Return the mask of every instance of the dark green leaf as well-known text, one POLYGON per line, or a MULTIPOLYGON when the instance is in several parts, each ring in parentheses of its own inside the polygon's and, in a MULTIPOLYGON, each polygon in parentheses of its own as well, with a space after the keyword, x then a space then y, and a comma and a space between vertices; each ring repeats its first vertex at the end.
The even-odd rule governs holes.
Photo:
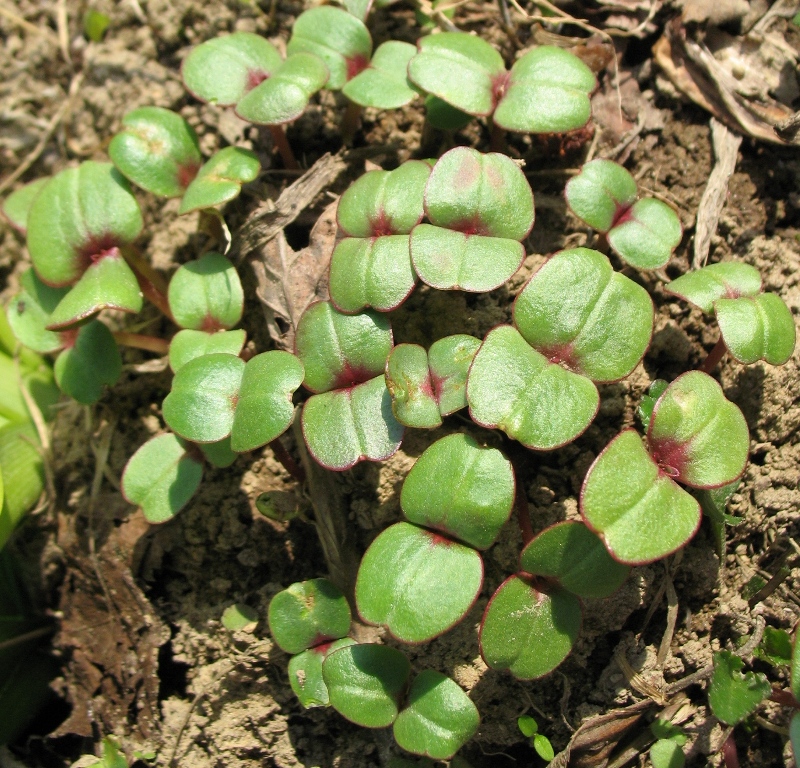
POLYGON ((105 386, 113 386, 121 376, 122 362, 118 347, 111 333, 105 325, 98 321, 92 321, 79 329, 71 345, 66 345, 54 363, 54 372, 59 388, 68 395, 83 404, 90 405, 101 398, 105 386))
POLYGON ((755 710, 761 702, 771 694, 771 687, 767 679, 763 674, 751 672, 742 675, 743 660, 728 651, 723 650, 713 654, 714 670, 709 688, 709 702, 714 715, 723 722, 729 725, 734 725, 740 722, 755 710))

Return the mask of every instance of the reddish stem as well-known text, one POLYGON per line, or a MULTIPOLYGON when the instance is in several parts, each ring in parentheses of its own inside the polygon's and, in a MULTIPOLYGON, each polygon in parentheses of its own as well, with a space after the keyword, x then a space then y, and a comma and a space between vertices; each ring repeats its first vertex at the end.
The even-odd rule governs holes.
POLYGON ((800 710, 800 703, 790 691, 776 688, 773 688, 769 699, 783 706, 790 707, 796 710, 800 710))
POLYGON ((525 473, 518 460, 511 458, 512 464, 514 469, 515 479, 515 510, 523 541, 523 548, 533 539, 534 534, 530 517, 529 506, 525 489, 524 477, 525 473))
POLYGON ((170 310, 166 295, 167 291, 167 285, 163 279, 141 256, 133 246, 127 245, 120 249, 123 256, 136 275, 141 290, 145 297, 155 306, 170 320, 174 323, 174 318, 170 310))
POLYGON ((126 346, 148 351, 163 356, 168 354, 169 348, 169 341, 156 337, 122 331, 112 333, 117 343, 126 346))
POLYGON ((720 338, 712 349, 708 354, 705 360, 701 365, 698 370, 707 374, 711 373, 721 360, 727 351, 728 350, 721 336, 720 338))
POLYGON ((723 744, 721 750, 721 752, 726 768, 740 768, 737 749, 733 734, 732 732, 723 744))
POLYGON ((344 145, 350 145, 359 127, 362 113, 362 106, 350 100, 343 116, 340 130, 344 145))
POLYGON ((490 151, 507 154, 506 130, 500 127, 490 118, 490 151))
POLYGON ((269 128, 273 143, 281 156, 284 165, 287 170, 299 170, 300 167, 288 142, 284 129, 282 125, 270 125, 269 128))
POLYGON ((272 450, 275 457, 293 478, 299 483, 304 483, 306 478, 304 470, 294 460, 280 440, 280 438, 277 438, 268 444, 272 450))

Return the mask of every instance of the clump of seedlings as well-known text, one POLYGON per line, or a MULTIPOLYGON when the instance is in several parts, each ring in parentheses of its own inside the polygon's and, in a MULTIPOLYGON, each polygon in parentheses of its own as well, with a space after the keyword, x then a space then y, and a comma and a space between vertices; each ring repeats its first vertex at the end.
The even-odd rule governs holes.
MULTIPOLYGON (((269 607, 270 634, 289 660, 290 684, 304 707, 331 706, 354 723, 370 728, 392 727, 397 744, 411 753, 448 761, 475 734, 480 720, 475 705, 455 681, 432 669, 412 677, 410 662, 397 648, 351 638, 352 606, 361 620, 408 644, 428 643, 464 620, 484 588, 483 552, 492 546, 514 512, 524 541, 518 564, 489 599, 478 629, 481 653, 488 666, 527 681, 546 675, 567 658, 580 632, 584 601, 612 596, 635 565, 657 561, 684 546, 697 531, 704 510, 724 527, 726 497, 746 467, 749 439, 744 417, 709 373, 727 348, 740 362, 785 363, 795 346, 794 320, 780 298, 762 293, 759 273, 744 264, 715 264, 670 282, 666 290, 717 316, 722 345, 700 370, 653 383, 640 408, 645 436, 626 428, 602 452, 588 470, 580 494, 580 516, 543 529, 531 518, 519 474, 525 452, 550 451, 575 441, 592 424, 601 403, 597 384, 621 381, 639 365, 650 345, 654 320, 653 300, 640 284, 617 271, 601 250, 574 248, 551 255, 522 288, 513 305, 512 323, 496 326, 482 339, 458 333, 430 345, 394 344, 390 316, 421 282, 431 289, 482 293, 506 285, 525 260, 525 241, 534 224, 534 195, 520 166, 505 155, 458 146, 435 161, 412 160, 391 171, 372 170, 341 195, 329 279, 330 299, 312 303, 295 324, 293 350, 248 350, 241 323, 245 295, 235 266, 223 253, 209 252, 177 269, 167 284, 133 247, 144 225, 130 182, 155 195, 181 198, 180 213, 214 211, 260 173, 254 153, 229 146, 204 163, 196 135, 185 119, 167 110, 149 106, 127 114, 109 149, 113 164, 88 162, 27 186, 6 201, 5 214, 25 233, 32 263, 6 313, 19 342, 38 353, 55 354, 55 381, 80 403, 93 404, 122 374, 119 342, 165 356, 174 375, 161 412, 170 431, 155 436, 136 451, 122 474, 122 493, 154 523, 170 521, 198 490, 205 465, 229 467, 239 455, 267 446, 301 483, 304 474, 278 438, 298 419, 305 452, 327 470, 343 471, 362 461, 383 461, 398 451, 407 428, 446 427, 451 432, 422 452, 401 487, 403 519, 380 532, 363 556, 353 584, 311 579, 278 592, 269 607), (102 314, 107 308, 136 315, 147 298, 171 324, 169 340, 132 333, 102 314), (503 450, 489 446, 479 429, 495 430, 503 450)), ((346 2, 347 9, 320 6, 298 16, 284 58, 269 41, 239 32, 198 45, 183 63, 185 85, 198 99, 234 109, 249 122, 270 125, 281 152, 289 148, 279 126, 299 117, 319 88, 340 89, 356 104, 392 108, 427 92, 428 109, 453 125, 465 115, 489 117, 498 131, 561 133, 587 124, 595 76, 578 58, 545 45, 522 55, 509 70, 494 47, 472 35, 445 32, 421 38, 416 47, 389 40, 372 55, 372 40, 364 23, 370 2, 346 2)), ((567 203, 630 266, 653 270, 666 264, 683 235, 676 214, 659 200, 639 197, 634 179, 620 165, 599 159, 588 164, 566 186, 567 203)), ((712 709, 728 679, 736 680, 737 664, 722 656, 712 689, 712 709)), ((549 760, 553 747, 527 720, 522 730, 549 760)), ((680 739, 667 733, 654 754, 680 751, 680 739)), ((232 628, 252 625, 253 616, 233 613, 225 619, 232 628)))

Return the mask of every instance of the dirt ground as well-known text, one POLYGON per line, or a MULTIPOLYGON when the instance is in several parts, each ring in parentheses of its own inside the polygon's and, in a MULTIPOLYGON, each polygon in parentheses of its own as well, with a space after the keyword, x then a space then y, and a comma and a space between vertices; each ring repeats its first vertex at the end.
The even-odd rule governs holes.
MULTIPOLYGON (((128 351, 122 381, 92 409, 64 403, 53 426, 52 474, 57 498, 48 511, 29 521, 14 545, 27 559, 42 604, 62 620, 54 644, 65 666, 56 687, 61 697, 23 741, 0 753, 0 766, 67 766, 110 733, 127 749, 154 750, 156 765, 207 768, 387 766, 400 752, 388 731, 357 729, 331 710, 301 708, 287 684, 287 655, 271 643, 265 619, 270 597, 295 581, 324 575, 325 565, 313 528, 299 520, 277 525, 258 514, 254 499, 267 489, 285 491, 302 504, 304 495, 267 449, 242 456, 229 469, 207 469, 201 491, 173 522, 150 527, 117 491, 124 464, 137 447, 164 428, 159 406, 169 387, 169 370, 146 354, 128 351), (253 633, 230 633, 220 625, 222 611, 236 601, 253 607, 262 619, 253 633)), ((680 556, 635 570, 617 595, 587 604, 582 633, 572 655, 546 679, 525 684, 487 668, 480 658, 476 628, 491 593, 515 569, 522 537, 511 523, 486 555, 484 591, 464 623, 426 646, 405 647, 414 668, 431 667, 451 675, 471 696, 483 718, 478 733, 460 754, 474 767, 543 765, 517 729, 516 718, 529 711, 559 752, 582 720, 644 699, 646 691, 705 668, 715 651, 752 634, 760 616, 770 626, 792 630, 800 607, 796 544, 800 539, 800 375, 797 354, 780 369, 762 363, 745 367, 727 357, 716 372, 727 396, 742 409, 751 432, 749 466, 728 510, 743 522, 729 531, 726 553, 720 561, 707 523, 680 556), (773 593, 751 609, 746 586, 755 575, 768 579, 785 563, 790 573, 773 593), (671 614, 678 618, 665 661, 657 656, 671 614)), ((674 205, 685 227, 683 242, 662 275, 626 272, 648 288, 657 307, 654 340, 642 364, 623 382, 602 386, 600 415, 586 433, 566 448, 529 457, 525 482, 535 530, 577 515, 577 494, 588 466, 619 429, 634 425, 637 403, 653 378, 670 379, 698 365, 717 339, 715 324, 663 293, 663 282, 689 269, 698 206, 714 163, 708 113, 685 98, 656 66, 649 50, 679 9, 660 5, 641 36, 616 37, 618 82, 612 65, 600 72, 597 136, 574 143, 513 137, 510 154, 525 160, 538 211, 524 266, 507 286, 484 295, 446 293, 420 288, 392 317, 395 342, 429 343, 452 332, 479 335, 510 319, 511 299, 546 256, 563 247, 590 244, 590 233, 565 209, 562 186, 589 152, 623 161, 645 191, 674 205)), ((206 155, 231 142, 257 151, 264 172, 224 214, 234 234, 260 200, 276 197, 291 180, 264 133, 216 107, 200 105, 185 93, 177 71, 191 46, 227 31, 254 31, 284 42, 303 3, 278 0, 271 23, 268 3, 226 0, 98 0, 90 5, 112 19, 103 43, 87 43, 81 32, 84 0, 0 2, 0 181, 43 141, 24 182, 87 158, 100 159, 126 111, 150 103, 178 110, 196 128, 206 155)), ((779 293, 797 316, 800 311, 800 153, 745 137, 708 258, 743 260, 761 270, 766 289, 779 293)), ((335 477, 361 552, 380 531, 400 518, 399 492, 404 475, 428 444, 452 431, 466 431, 490 443, 500 439, 456 415, 430 433, 410 429, 399 453, 383 464, 360 465, 335 477)), ((139 245, 165 275, 205 245, 194 217, 177 218, 177 204, 139 195, 147 226, 139 245)), ((374 161, 390 168, 422 151, 423 111, 416 103, 393 114, 367 110, 355 147, 381 147, 374 161)), ((337 126, 342 99, 325 92, 287 133, 304 168, 341 147, 337 126)), ((786 743, 787 711, 768 703, 759 712, 760 726, 735 730, 742 766, 793 765, 786 743)), ((687 687, 678 719, 690 737, 688 765, 717 765, 724 728, 710 713, 703 684, 687 687)), ((495 3, 469 1, 458 8, 453 23, 493 41, 510 61, 514 50, 495 3)), ((322 211, 364 168, 361 158, 286 228, 288 243, 299 249, 322 211)), ((376 44, 389 37, 414 42, 418 34, 412 5, 404 0, 369 22, 376 44)), ((26 257, 22 239, 6 226, 0 230, 0 275, 11 295, 26 257)), ((248 293, 244 324, 254 349, 262 352, 270 343, 250 270, 244 261, 240 270, 248 293)), ((454 141, 488 151, 488 130, 474 121, 454 141)), ((625 3, 616 12, 646 21, 649 4, 625 3)), ((170 330, 150 307, 142 322, 153 334, 170 330)), ((781 19, 786 44, 800 53, 800 34, 781 19)), ((535 24, 517 25, 521 45, 531 45, 535 24)), ((559 33, 586 37, 589 32, 567 25, 559 33)), ((599 759, 573 764, 605 766, 599 759)))

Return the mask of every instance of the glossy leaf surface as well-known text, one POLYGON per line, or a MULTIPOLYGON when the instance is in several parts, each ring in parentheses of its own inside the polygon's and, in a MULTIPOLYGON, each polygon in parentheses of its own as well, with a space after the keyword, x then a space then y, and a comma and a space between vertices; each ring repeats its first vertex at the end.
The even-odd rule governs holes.
POLYGON ((710 315, 713 310, 715 301, 722 298, 736 298, 742 296, 755 296, 761 292, 762 282, 760 272, 752 265, 730 261, 709 265, 697 270, 693 270, 672 281, 665 286, 666 291, 694 304, 710 315))
POLYGON ((338 650, 327 657, 323 663, 323 678, 329 692, 330 704, 348 720, 364 727, 381 728, 391 725, 397 717, 400 703, 410 672, 409 660, 399 651, 386 646, 373 644, 357 644, 338 650))
POLYGON ((439 760, 448 760, 474 735, 481 720, 477 708, 457 683, 442 673, 428 669, 421 672, 411 684, 405 708, 400 712, 393 726, 394 737, 400 747, 414 754, 426 756, 439 760))
POLYGON ((122 476, 122 493, 129 502, 141 508, 149 523, 162 523, 171 519, 185 506, 195 493, 202 479, 203 469, 201 463, 186 451, 185 444, 173 434, 162 434, 141 445, 127 463, 122 476))
POLYGON ((551 526, 540 533, 526 546, 521 555, 520 564, 521 571, 534 575, 556 579, 561 586, 583 598, 602 598, 613 594, 621 585, 629 573, 630 568, 613 560, 609 555, 601 539, 581 522, 569 521, 551 526))
POLYGON ((295 583, 275 595, 269 604, 268 617, 270 632, 275 642, 287 653, 295 654, 316 646, 345 637, 350 629, 351 615, 347 600, 339 589, 326 579, 319 578, 295 583))
POLYGON ((80 277, 78 281, 61 300, 48 319, 48 330, 61 330, 92 317, 105 309, 114 309, 135 314, 142 310, 143 298, 136 276, 121 254, 119 249, 115 247, 90 264, 80 277))
POLYGON ((352 316, 339 313, 330 302, 319 302, 308 308, 301 317, 297 329, 295 345, 297 354, 305 368, 304 384, 311 392, 319 393, 364 382, 383 373, 386 360, 392 346, 392 333, 388 320, 383 316, 368 310, 352 316))
POLYGON ((591 110, 589 95, 597 87, 597 80, 589 67, 573 54, 558 47, 544 45, 536 48, 523 55, 512 67, 493 117, 494 123, 507 130, 530 133, 561 133, 581 128, 589 121, 591 110))
POLYGON ((305 52, 314 54, 323 60, 331 74, 326 87, 333 90, 340 90, 345 83, 368 66, 372 51, 372 42, 369 32, 363 22, 341 9, 330 6, 321 6, 304 11, 295 21, 292 30, 292 36, 287 46, 287 53, 292 55, 298 52, 305 52))
POLYGON ((585 430, 594 418, 599 406, 599 395, 595 386, 590 380, 552 363, 530 346, 516 329, 510 326, 498 326, 487 335, 471 366, 467 383, 467 396, 471 418, 481 425, 499 429, 528 447, 538 450, 550 450, 572 441, 585 430))
POLYGON ((379 461, 385 460, 395 453, 401 444, 404 428, 395 418, 391 409, 391 398, 386 387, 384 376, 378 376, 368 381, 348 389, 340 389, 313 396, 306 401, 302 413, 302 430, 308 448, 313 457, 327 469, 344 470, 362 460, 379 461))
POLYGON ((581 511, 589 527, 600 535, 611 555, 621 563, 638 564, 655 561, 673 552, 682 546, 693 536, 700 524, 701 514, 699 503, 662 471, 647 451, 639 435, 633 430, 625 430, 603 450, 588 471, 581 494, 581 511))
POLYGON ((570 179, 566 184, 565 195, 568 205, 577 216, 598 232, 607 233, 614 225, 617 219, 634 204, 638 195, 636 182, 633 177, 624 167, 613 161, 602 159, 596 159, 585 164, 578 175, 570 179))
POLYGON ((169 284, 168 295, 169 306, 176 321, 183 328, 212 332, 233 327, 241 320, 244 301, 242 285, 235 267, 227 258, 217 253, 207 253, 198 259, 182 265, 173 276, 169 284))
POLYGON ((181 201, 179 213, 184 214, 197 210, 217 206, 235 198, 240 194, 242 184, 254 181, 260 170, 260 164, 254 153, 239 147, 226 147, 215 154, 204 164, 186 190, 181 201))
POLYGON ((369 307, 384 312, 396 309, 412 292, 417 280, 411 261, 408 235, 390 235, 372 238, 345 238, 337 244, 331 258, 329 286, 332 301, 339 311, 353 314, 369 307))
POLYGON ((749 436, 746 422, 738 407, 726 399, 720 385, 704 372, 692 371, 681 376, 672 383, 657 402, 648 429, 648 449, 663 471, 681 482, 696 488, 710 488, 727 484, 737 479, 744 472, 749 446, 749 436))
POLYGON ((712 711, 717 718, 728 725, 735 725, 743 720, 756 709, 759 704, 770 695, 772 688, 765 675, 761 673, 749 672, 742 674, 744 663, 741 658, 726 650, 715 652, 713 660, 714 668, 708 695, 712 711))
POLYGON ((526 680, 541 677, 556 668, 570 652, 579 632, 581 624, 581 608, 578 598, 566 591, 556 587, 544 592, 537 590, 533 584, 517 576, 512 576, 498 588, 487 607, 480 630, 481 653, 488 666, 500 670, 508 669, 517 679, 526 680))
POLYGON ((333 642, 310 648, 294 656, 290 659, 288 667, 289 680, 293 691, 303 707, 308 708, 330 705, 329 696, 322 674, 322 666, 325 659, 331 653, 342 648, 354 645, 355 641, 350 638, 343 638, 333 642))
POLYGON ((468 147, 457 147, 444 154, 435 165, 425 188, 425 209, 432 225, 470 234, 476 234, 520 241, 526 237, 534 223, 533 193, 521 169, 506 155, 494 153, 484 154, 468 147))
POLYGON ((742 363, 749 364, 762 359, 772 365, 782 365, 788 361, 794 351, 796 340, 795 321, 788 307, 780 297, 772 293, 763 293, 751 298, 721 298, 714 303, 716 316, 725 345, 733 357, 742 363))
POLYGON ((483 565, 480 555, 473 549, 433 532, 401 521, 383 531, 371 544, 361 561, 356 586, 356 601, 360 617, 368 623, 386 626, 390 633, 399 640, 412 643, 425 642, 445 632, 461 620, 471 608, 481 588, 483 577, 483 565))
POLYGON ((34 199, 45 185, 51 180, 47 176, 28 183, 17 189, 6 198, 2 206, 2 212, 14 228, 23 233, 27 230, 28 215, 34 199))
POLYGON ((682 228, 677 215, 671 207, 659 200, 651 198, 645 198, 636 202, 615 225, 607 235, 610 246, 621 258, 633 266, 642 269, 656 269, 665 265, 682 238, 682 228))
POLYGON ((133 183, 149 192, 164 197, 176 197, 182 195, 197 173, 202 163, 197 136, 193 128, 178 113, 159 107, 150 106, 139 108, 127 113, 123 119, 121 131, 112 138, 108 152, 117 169, 133 183))
POLYGON ((491 114, 495 107, 495 84, 505 77, 505 67, 502 57, 491 45, 479 37, 459 32, 444 32, 439 34, 424 36, 418 42, 419 52, 408 65, 409 79, 424 91, 434 95, 461 111, 474 115, 485 116, 491 114))
POLYGON ((341 196, 337 209, 337 222, 342 231, 350 237, 365 238, 393 235, 409 234, 415 225, 420 222, 424 214, 424 190, 431 173, 431 165, 422 161, 413 160, 404 163, 393 171, 375 170, 367 172, 356 180, 341 196))
POLYGON ((289 122, 299 117, 307 107, 311 96, 321 89, 329 81, 329 71, 322 59, 313 53, 295 52, 276 68, 270 78, 260 83, 241 98, 236 107, 236 115, 249 122, 265 125, 276 125, 289 122))
POLYGON ((91 258, 111 249, 131 242, 140 234, 143 222, 139 207, 127 181, 111 164, 86 161, 76 168, 70 168, 59 173, 36 196, 31 206, 28 219, 27 246, 34 266, 40 278, 49 285, 62 286, 75 282, 91 262, 91 258))
POLYGON ((238 356, 242 351, 246 338, 246 332, 240 329, 228 331, 219 331, 212 333, 195 330, 185 329, 178 332, 170 341, 169 354, 169 363, 172 370, 176 372, 189 361, 207 354, 222 353, 238 356))
POLYGON ((480 339, 464 334, 457 334, 440 339, 433 343, 428 352, 429 365, 434 393, 438 401, 440 413, 444 416, 449 415, 466 406, 466 382, 469 369, 481 343, 480 339))
POLYGON ((411 344, 401 344, 393 348, 386 364, 386 384, 392 399, 392 410, 399 423, 416 428, 432 428, 441 425, 442 419, 430 375, 427 352, 422 346, 411 344))
POLYGON ((53 352, 61 348, 63 344, 60 334, 47 329, 50 315, 69 290, 65 288, 51 288, 40 280, 33 269, 29 269, 20 278, 21 290, 9 303, 6 311, 8 320, 16 338, 29 349, 42 353, 53 352))
POLYGON ((410 246, 413 266, 422 281, 434 288, 441 290, 462 290, 472 292, 485 292, 497 288, 509 279, 520 267, 524 258, 524 249, 521 243, 511 239, 472 235, 420 223, 412 232, 410 246))
POLYGON ((303 366, 295 356, 285 351, 273 350, 255 356, 246 363, 236 406, 231 433, 231 447, 234 452, 246 452, 271 442, 286 430, 292 422, 294 411, 292 396, 301 385, 304 375, 303 366))
POLYGON ((55 361, 54 370, 56 381, 61 390, 80 403, 90 405, 101 398, 105 386, 113 386, 121 376, 122 362, 118 347, 111 333, 105 325, 98 321, 92 321, 79 329, 72 345, 65 348, 55 361))
POLYGON ((407 104, 417 96, 419 91, 409 83, 406 73, 409 61, 417 53, 414 45, 400 41, 390 40, 381 44, 376 50, 368 66, 344 85, 342 92, 352 101, 362 106, 383 109, 396 109, 407 104))
POLYGON ((494 543, 502 527, 510 516, 514 501, 515 481, 511 463, 497 449, 480 446, 472 437, 458 433, 438 440, 425 450, 407 476, 401 492, 401 506, 407 518, 413 523, 435 529, 478 549, 486 549, 494 543))
POLYGON ((515 301, 513 315, 515 324, 526 341, 551 361, 598 382, 618 380, 630 374, 642 358, 651 339, 654 313, 652 302, 646 290, 628 278, 614 271, 607 257, 591 249, 578 248, 559 252, 548 260, 533 276, 515 301))
POLYGON ((164 419, 173 431, 186 439, 199 443, 217 442, 230 435, 233 424, 235 410, 245 366, 244 360, 229 354, 215 353, 193 359, 181 367, 175 374, 171 391, 164 400, 162 407, 164 419))
POLYGON ((263 37, 249 32, 238 32, 230 35, 213 38, 192 49, 182 64, 182 75, 186 88, 198 99, 224 106, 232 105, 239 101, 246 93, 271 75, 281 64, 281 57, 276 48, 263 37))

